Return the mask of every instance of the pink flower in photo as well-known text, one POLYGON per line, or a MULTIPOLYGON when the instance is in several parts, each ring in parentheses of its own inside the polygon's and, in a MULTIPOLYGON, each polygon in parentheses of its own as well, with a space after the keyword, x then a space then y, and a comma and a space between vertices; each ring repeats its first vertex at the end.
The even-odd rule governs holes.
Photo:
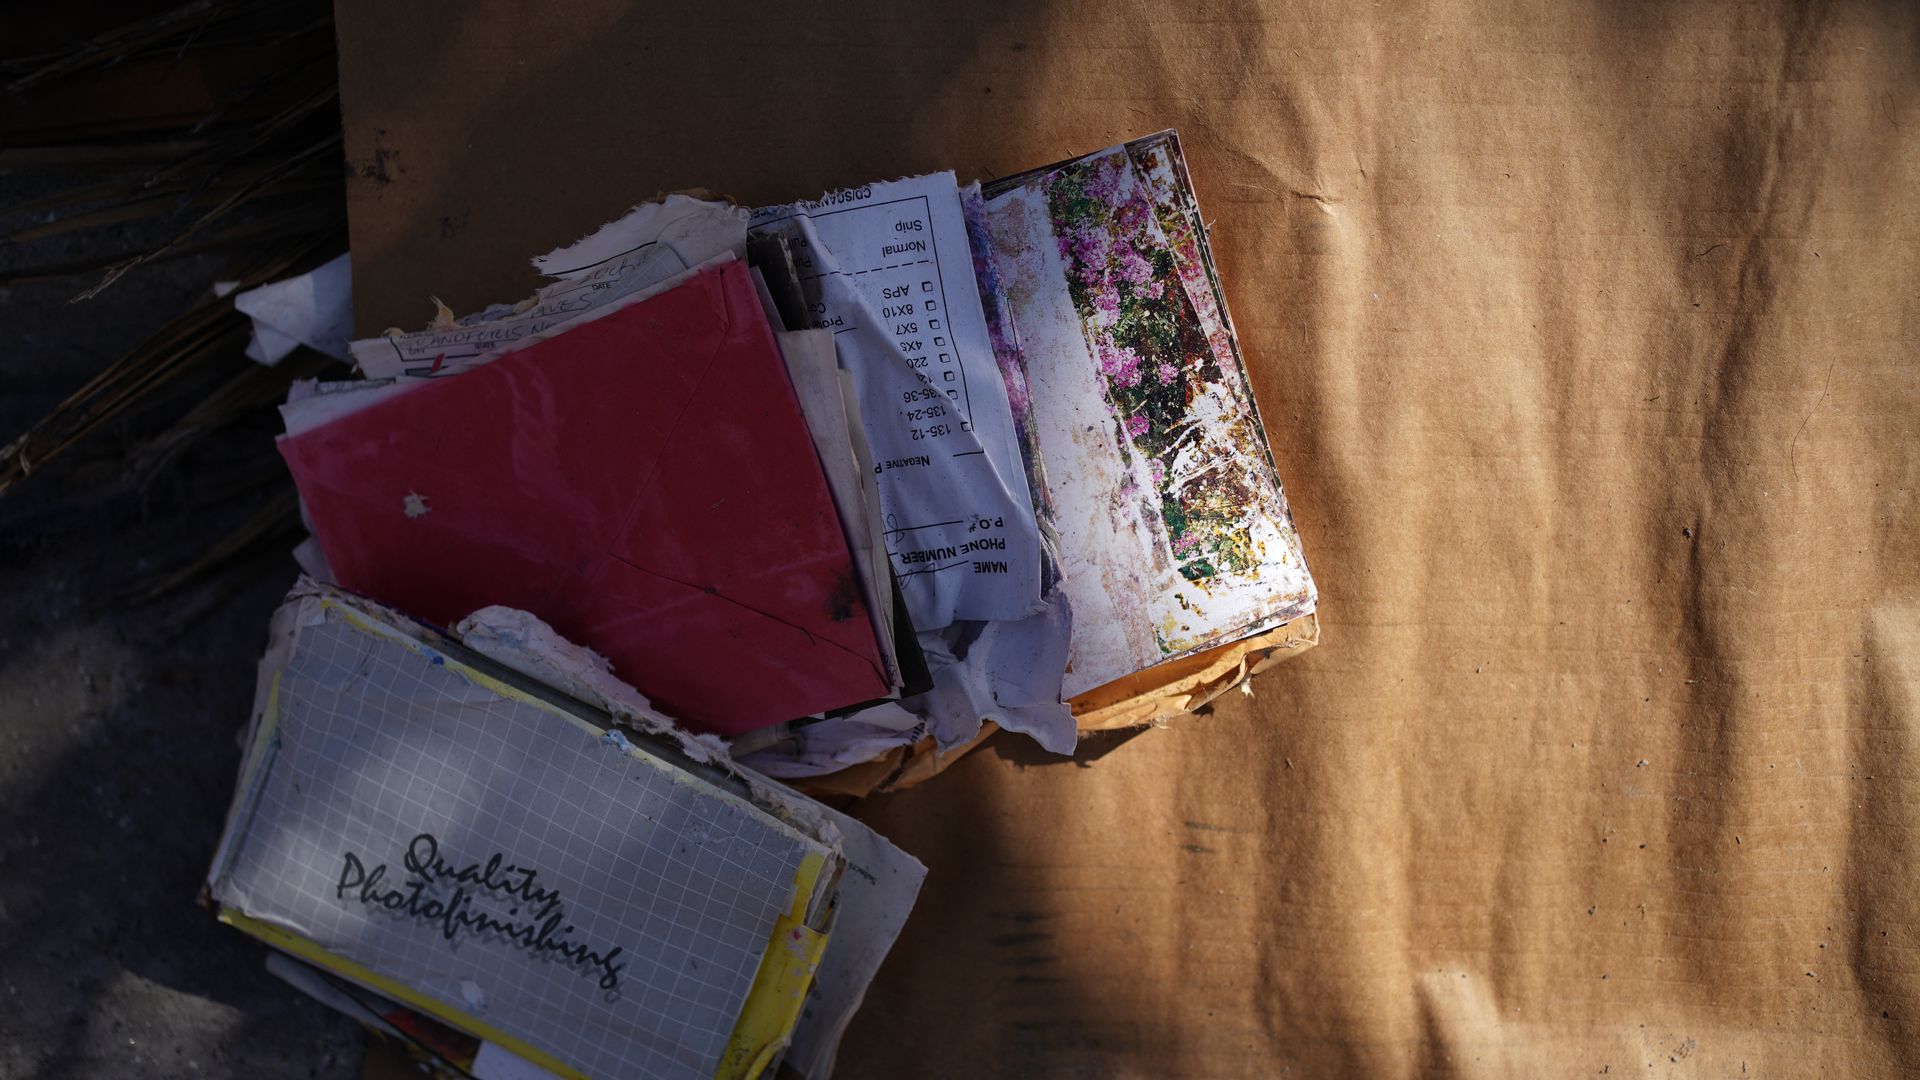
POLYGON ((1087 196, 1099 201, 1110 202, 1118 191, 1121 165, 1118 159, 1110 157, 1096 162, 1090 170, 1083 184, 1083 190, 1087 196))
POLYGON ((1128 433, 1135 438, 1143 436, 1149 429, 1150 425, 1146 416, 1136 415, 1128 419, 1126 426, 1128 433))
POLYGON ((1154 281, 1151 262, 1132 247, 1123 241, 1115 250, 1116 276, 1134 287, 1136 291, 1154 281))
POLYGON ((1162 386, 1170 386, 1178 380, 1180 373, 1179 369, 1171 363, 1166 361, 1161 361, 1157 368, 1156 373, 1162 386))
POLYGON ((1175 555, 1183 555, 1201 543, 1201 538, 1197 533, 1189 532, 1174 543, 1173 550, 1175 555))
POLYGON ((1104 375, 1114 386, 1126 388, 1137 386, 1141 380, 1141 358, 1130 349, 1103 343, 1100 348, 1099 364, 1104 375))
POLYGON ((1111 239, 1105 229, 1078 227, 1070 231, 1068 243, 1072 259, 1084 272, 1095 273, 1102 269, 1108 257, 1111 239))

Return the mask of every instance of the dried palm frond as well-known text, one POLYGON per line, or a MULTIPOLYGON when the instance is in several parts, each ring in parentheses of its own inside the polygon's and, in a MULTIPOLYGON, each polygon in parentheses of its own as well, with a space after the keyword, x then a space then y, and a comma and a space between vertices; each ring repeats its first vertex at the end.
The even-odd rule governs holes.
POLYGON ((147 592, 146 599, 153 599, 173 591, 201 577, 234 559, 256 552, 265 542, 280 541, 289 545, 298 539, 301 532, 298 499, 293 489, 287 485, 226 535, 204 550, 200 555, 157 582, 147 592))
POLYGON ((100 281, 75 296, 74 302, 90 299, 122 277, 128 271, 168 252, 213 222, 225 216, 243 204, 273 190, 274 185, 296 173, 302 165, 320 154, 340 150, 342 135, 337 131, 318 142, 299 150, 268 168, 255 179, 248 182, 191 222, 160 246, 122 261, 109 268, 100 281))
MULTIPOLYGON (((258 218, 206 231, 192 242, 178 245, 161 254, 148 257, 150 263, 189 256, 233 251, 242 248, 264 248, 322 234, 338 225, 337 215, 326 208, 296 207, 258 218)), ((12 271, 0 271, 0 288, 65 280, 96 275, 138 252, 115 250, 92 255, 79 260, 28 265, 12 271)))
POLYGON ((0 71, 21 71, 4 86, 7 93, 19 93, 48 82, 96 68, 120 63, 156 50, 165 51, 172 42, 191 41, 202 32, 225 21, 245 18, 272 6, 269 0, 197 0, 151 17, 123 24, 59 53, 22 57, 0 63, 0 71))
MULTIPOLYGON (((78 305, 153 263, 188 255, 226 260, 218 276, 248 288, 311 269, 345 249, 345 181, 330 5, 322 0, 193 0, 156 15, 101 30, 70 46, 0 60, 0 88, 28 106, 0 116, 0 171, 32 170, 70 180, 52 195, 35 192, 0 207, 0 287, 71 279, 78 305), (196 69, 194 79, 174 78, 182 65, 196 69)), ((159 485, 181 513, 204 512, 206 498, 256 506, 237 530, 164 576, 148 593, 166 591, 296 533, 298 517, 289 481, 270 453, 233 469, 191 450, 210 435, 240 424, 254 432, 296 377, 317 374, 332 361, 300 350, 270 369, 244 357, 251 322, 227 300, 207 294, 100 370, 0 448, 0 497, 64 458, 85 465, 70 474, 98 496, 69 495, 72 505, 156 491, 154 480, 168 474, 210 482, 159 485)))
MULTIPOLYGON (((241 374, 254 365, 242 355, 251 322, 224 299, 207 297, 89 380, 33 427, 0 449, 0 496, 95 430, 189 375, 206 368, 222 368, 241 374)), ((318 261, 318 251, 332 252, 319 242, 310 243, 268 256, 246 268, 236 277, 241 288, 249 288, 284 276, 301 265, 318 261)))

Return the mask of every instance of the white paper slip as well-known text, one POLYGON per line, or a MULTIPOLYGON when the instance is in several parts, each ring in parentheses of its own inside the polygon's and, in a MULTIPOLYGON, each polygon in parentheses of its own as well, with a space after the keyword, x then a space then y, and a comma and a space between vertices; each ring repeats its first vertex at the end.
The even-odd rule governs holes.
POLYGON ((824 955, 779 1070, 783 1077, 790 1070, 806 1080, 825 1080, 832 1075, 839 1042, 879 968, 903 928, 926 875, 926 867, 863 824, 839 812, 823 807, 830 821, 840 830, 847 867, 841 881, 841 894, 832 943, 824 955))
POLYGON ((902 686, 894 639, 892 586, 884 552, 884 537, 869 475, 864 475, 852 436, 852 424, 842 390, 843 373, 837 366, 833 337, 824 330, 777 331, 776 338, 803 416, 813 439, 842 528, 846 533, 860 588, 894 692, 902 686))
POLYGON ((1018 619, 1038 607, 1041 550, 1010 410, 982 314, 957 186, 951 172, 868 185, 809 202, 754 211, 753 230, 783 232, 790 242, 816 327, 833 330, 840 357, 858 385, 862 418, 874 456, 889 552, 916 627, 926 631, 959 620, 1018 619))
POLYGON ((745 211, 730 204, 672 195, 661 201, 644 204, 580 241, 533 259, 535 267, 555 280, 518 305, 498 305, 449 325, 355 341, 350 345, 353 359, 367 378, 434 377, 453 374, 675 286, 717 259, 744 257, 745 211))
POLYGON ((249 358, 271 367, 301 343, 337 359, 347 359, 351 324, 351 279, 350 256, 344 253, 306 274, 280 280, 234 295, 234 307, 253 321, 253 336, 246 351, 249 358))

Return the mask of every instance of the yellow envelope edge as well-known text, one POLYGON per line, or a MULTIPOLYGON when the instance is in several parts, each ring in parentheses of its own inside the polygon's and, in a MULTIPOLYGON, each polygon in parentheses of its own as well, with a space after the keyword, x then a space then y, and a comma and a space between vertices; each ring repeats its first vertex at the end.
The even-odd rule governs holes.
POLYGON ((715 1080, 756 1080, 789 1043, 830 935, 805 925, 806 912, 826 866, 824 857, 809 853, 796 872, 794 897, 790 911, 776 920, 766 948, 714 1076, 715 1080))

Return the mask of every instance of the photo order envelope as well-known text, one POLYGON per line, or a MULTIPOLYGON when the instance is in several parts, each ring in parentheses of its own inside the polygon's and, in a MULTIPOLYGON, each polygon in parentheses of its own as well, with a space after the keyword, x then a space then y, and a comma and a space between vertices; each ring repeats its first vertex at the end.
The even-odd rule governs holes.
POLYGON ((330 568, 341 585, 444 625, 491 604, 522 608, 609 658, 616 674, 693 729, 729 734, 888 695, 890 685, 825 478, 746 267, 738 262, 456 376, 433 381, 279 442, 330 568))

